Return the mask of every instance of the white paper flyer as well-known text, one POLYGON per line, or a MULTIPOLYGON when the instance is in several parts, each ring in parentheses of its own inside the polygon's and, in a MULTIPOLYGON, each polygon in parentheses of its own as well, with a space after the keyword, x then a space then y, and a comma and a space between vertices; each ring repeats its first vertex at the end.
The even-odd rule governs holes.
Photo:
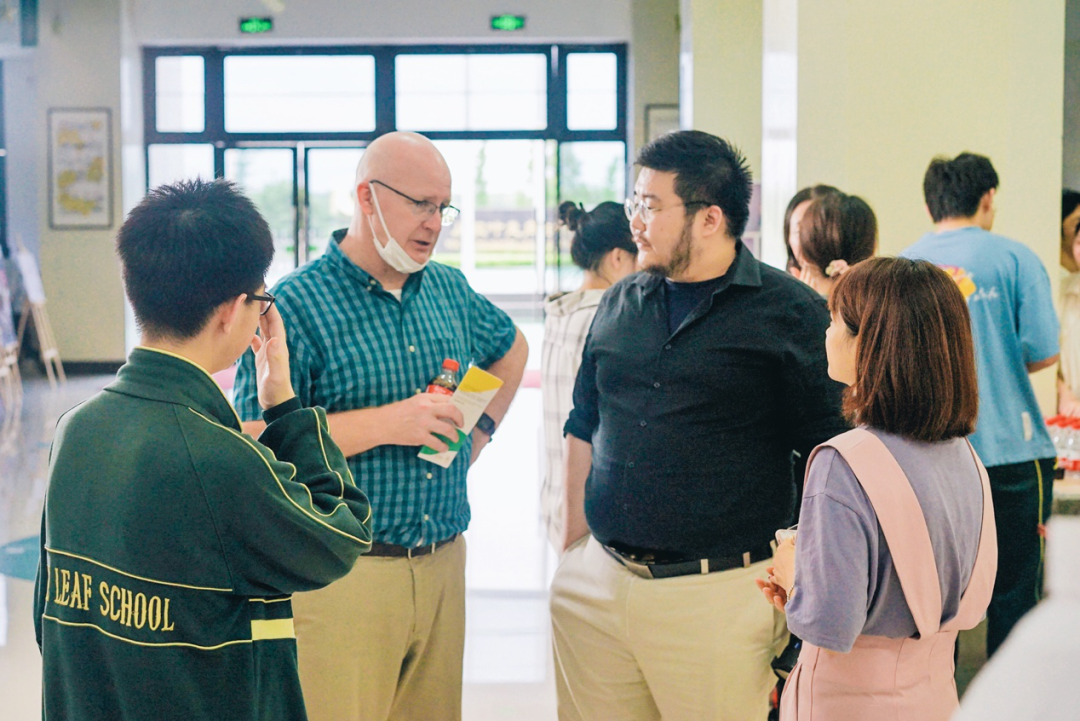
POLYGON ((458 439, 448 442, 449 451, 439 452, 425 446, 420 450, 419 457, 447 469, 456 457, 480 417, 503 384, 501 379, 477 367, 472 367, 467 372, 451 398, 451 402, 462 412, 464 419, 464 426, 458 430, 458 439))

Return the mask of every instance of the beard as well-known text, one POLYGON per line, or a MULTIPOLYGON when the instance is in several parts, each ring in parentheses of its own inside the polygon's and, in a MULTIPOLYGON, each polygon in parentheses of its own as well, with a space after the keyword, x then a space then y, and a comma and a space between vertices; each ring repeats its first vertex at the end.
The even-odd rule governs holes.
POLYGON ((649 262, 641 269, 651 274, 667 278, 679 277, 689 266, 691 261, 692 241, 692 232, 693 218, 687 218, 685 222, 679 238, 666 262, 649 262))

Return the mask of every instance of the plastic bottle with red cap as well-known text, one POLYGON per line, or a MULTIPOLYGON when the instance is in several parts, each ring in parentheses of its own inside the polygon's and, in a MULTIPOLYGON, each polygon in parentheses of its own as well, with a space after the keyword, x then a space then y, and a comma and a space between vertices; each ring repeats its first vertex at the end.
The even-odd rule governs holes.
POLYGON ((1046 419, 1046 424, 1057 455, 1057 468, 1055 474, 1056 479, 1063 479, 1071 483, 1080 483, 1080 419, 1059 415, 1046 419))
POLYGON ((1055 449, 1055 453, 1057 461, 1055 469, 1055 479, 1059 480, 1063 478, 1066 468, 1065 445, 1067 434, 1066 426, 1068 419, 1062 415, 1058 415, 1046 419, 1045 423, 1053 445, 1055 449))
POLYGON ((440 373, 429 384, 426 392, 450 396, 454 394, 458 386, 456 378, 456 374, 460 367, 459 362, 448 358, 443 361, 440 373))
POLYGON ((1065 436, 1064 469, 1064 480, 1071 483, 1080 482, 1080 418, 1066 418, 1064 426, 1065 436))

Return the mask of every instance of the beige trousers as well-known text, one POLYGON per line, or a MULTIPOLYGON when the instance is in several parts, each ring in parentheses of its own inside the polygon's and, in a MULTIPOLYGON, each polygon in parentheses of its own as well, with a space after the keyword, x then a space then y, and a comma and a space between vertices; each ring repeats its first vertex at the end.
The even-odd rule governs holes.
POLYGON ((310 721, 389 721, 460 720, 465 616, 465 542, 462 537, 429 555, 413 558, 361 557, 347 577, 314 592, 296 594, 293 598, 300 680, 310 721))
POLYGON ((592 537, 566 552, 552 582, 551 601, 559 716, 562 721, 651 721, 662 718, 671 721, 764 721, 768 713, 768 696, 776 681, 769 662, 786 644, 787 634, 783 616, 764 600, 753 579, 764 576, 768 560, 743 569, 657 580, 637 578, 607 554, 592 537))

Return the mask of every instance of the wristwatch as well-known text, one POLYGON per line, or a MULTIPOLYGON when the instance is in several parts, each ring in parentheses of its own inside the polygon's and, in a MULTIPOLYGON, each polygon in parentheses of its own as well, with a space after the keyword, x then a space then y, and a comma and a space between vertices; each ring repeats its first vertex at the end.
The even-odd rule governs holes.
POLYGON ((493 418, 486 413, 483 413, 477 421, 475 427, 485 434, 492 438, 496 429, 496 424, 493 418))

